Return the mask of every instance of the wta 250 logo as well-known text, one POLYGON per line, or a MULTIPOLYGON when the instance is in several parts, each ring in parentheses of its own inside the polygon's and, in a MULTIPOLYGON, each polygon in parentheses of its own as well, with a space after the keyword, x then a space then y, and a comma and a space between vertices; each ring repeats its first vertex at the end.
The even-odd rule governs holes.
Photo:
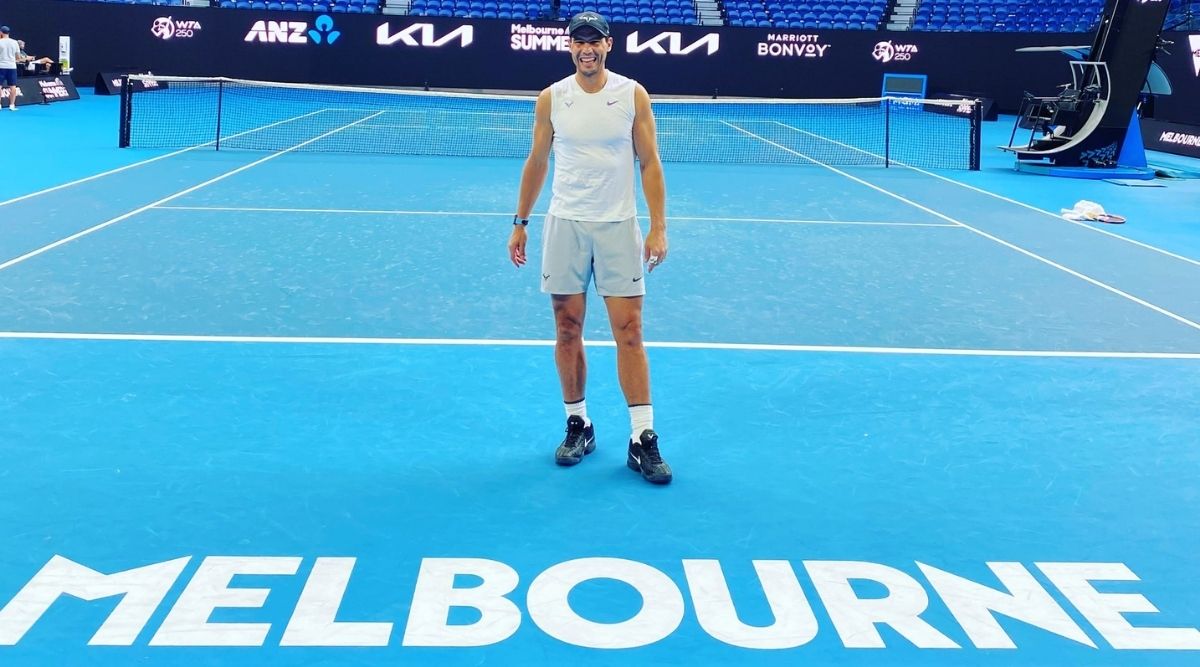
POLYGON ((171 17, 159 17, 152 22, 151 33, 154 37, 164 40, 193 38, 202 28, 200 22, 193 20, 175 20, 171 17))
POLYGON ((914 55, 919 52, 918 46, 914 44, 898 44, 889 40, 878 42, 873 49, 872 57, 879 62, 883 63, 896 62, 903 62, 912 60, 914 55))

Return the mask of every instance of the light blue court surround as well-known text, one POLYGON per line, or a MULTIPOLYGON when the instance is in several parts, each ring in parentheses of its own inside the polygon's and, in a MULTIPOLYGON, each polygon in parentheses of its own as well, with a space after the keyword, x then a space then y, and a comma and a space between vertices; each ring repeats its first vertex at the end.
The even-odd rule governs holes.
MULTIPOLYGON (((1200 232, 1196 180, 1143 189, 1018 175, 988 151, 984 171, 929 174, 907 169, 668 165, 671 255, 650 277, 646 313, 657 431, 678 479, 667 488, 649 486, 624 466, 628 422, 601 300, 590 296, 588 405, 600 446, 577 468, 557 468, 550 457, 563 429, 547 299, 537 291, 540 223, 530 225, 531 266, 514 270, 504 253, 521 161, 192 151, 0 207, 0 665, 1193 665, 1200 657, 1200 232), (1130 218, 1123 227, 1089 228, 1020 205, 1056 212, 1084 198, 1130 218), (726 590, 737 615, 717 619, 726 590), (1024 587, 1018 603, 1003 600, 1007 585, 1024 587), (586 579, 572 588, 571 562, 586 579)), ((49 155, 30 179, 0 181, 0 201, 162 154, 115 149, 115 100, 87 95, 78 103, 33 107, 0 119, 22 155, 49 155)))

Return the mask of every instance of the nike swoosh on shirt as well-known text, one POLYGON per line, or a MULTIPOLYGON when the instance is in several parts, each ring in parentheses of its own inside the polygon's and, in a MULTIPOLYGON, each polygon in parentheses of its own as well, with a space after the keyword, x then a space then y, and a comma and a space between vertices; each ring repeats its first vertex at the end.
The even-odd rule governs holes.
POLYGON ((617 100, 610 100, 606 102, 607 107, 608 106, 611 106, 617 103, 619 101, 617 100))

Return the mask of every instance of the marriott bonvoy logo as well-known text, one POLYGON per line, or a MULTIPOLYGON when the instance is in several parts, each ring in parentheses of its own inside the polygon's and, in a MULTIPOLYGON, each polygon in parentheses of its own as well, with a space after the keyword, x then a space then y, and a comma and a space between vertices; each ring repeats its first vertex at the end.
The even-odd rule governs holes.
POLYGON ((784 33, 768 33, 766 42, 759 42, 756 49, 757 57, 789 57, 822 59, 831 45, 816 34, 784 33))

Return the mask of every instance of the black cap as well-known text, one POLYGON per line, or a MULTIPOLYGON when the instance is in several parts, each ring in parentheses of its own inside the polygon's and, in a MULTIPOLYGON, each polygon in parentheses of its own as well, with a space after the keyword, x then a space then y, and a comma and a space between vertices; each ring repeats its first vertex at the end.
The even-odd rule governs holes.
MULTIPOLYGON (((4 26, 0 26, 0 34, 9 34, 11 33, 11 29, 7 26, 6 25, 4 26)), ((607 24, 605 24, 605 25, 607 29, 607 24)))
POLYGON ((575 15, 570 21, 568 28, 568 35, 573 36, 578 32, 590 28, 603 37, 610 37, 610 31, 609 25, 606 19, 598 13, 591 11, 585 11, 575 15))

